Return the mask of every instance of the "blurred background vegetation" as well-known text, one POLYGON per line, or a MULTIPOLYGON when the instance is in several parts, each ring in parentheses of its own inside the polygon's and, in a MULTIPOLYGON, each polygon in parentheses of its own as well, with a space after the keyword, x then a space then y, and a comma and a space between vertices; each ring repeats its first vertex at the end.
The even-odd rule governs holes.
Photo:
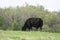
POLYGON ((7 8, 0 8, 0 30, 21 30, 21 29, 25 22, 28 18, 33 17, 42 18, 44 23, 43 26, 43 30, 41 31, 50 32, 60 32, 60 11, 56 12, 58 11, 51 11, 53 12, 46 10, 48 9, 43 8, 45 7, 41 5, 40 7, 39 5, 35 6, 26 4, 26 6, 22 6, 22 7, 17 6, 16 8, 11 7, 7 8))

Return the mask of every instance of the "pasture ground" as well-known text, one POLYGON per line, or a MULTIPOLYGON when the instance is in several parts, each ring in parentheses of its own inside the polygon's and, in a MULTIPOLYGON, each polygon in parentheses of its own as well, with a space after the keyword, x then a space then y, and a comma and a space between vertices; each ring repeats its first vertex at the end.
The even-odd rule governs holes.
POLYGON ((60 40, 60 33, 52 33, 46 32, 34 31, 29 31, 31 32, 27 31, 1 31, 0 29, 0 40, 60 40))

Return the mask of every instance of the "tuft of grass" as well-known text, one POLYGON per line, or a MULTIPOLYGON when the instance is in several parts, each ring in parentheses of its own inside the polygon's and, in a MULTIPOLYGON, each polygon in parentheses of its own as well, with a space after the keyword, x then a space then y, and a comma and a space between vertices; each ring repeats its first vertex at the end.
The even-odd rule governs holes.
POLYGON ((29 31, 31 32, 27 31, 0 31, 0 40, 60 40, 60 33, 52 33, 46 32, 34 31, 29 31))

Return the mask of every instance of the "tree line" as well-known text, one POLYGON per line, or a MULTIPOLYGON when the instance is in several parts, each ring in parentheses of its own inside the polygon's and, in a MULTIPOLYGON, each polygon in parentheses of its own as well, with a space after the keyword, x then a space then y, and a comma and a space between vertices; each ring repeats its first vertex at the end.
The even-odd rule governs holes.
POLYGON ((21 30, 21 29, 25 22, 28 18, 33 17, 42 18, 44 23, 43 27, 43 31, 54 32, 60 32, 59 29, 60 31, 60 11, 51 11, 53 12, 46 10, 48 9, 43 8, 45 7, 41 5, 42 6, 36 5, 38 6, 29 5, 25 5, 27 6, 23 6, 21 7, 17 6, 16 8, 11 7, 7 8, 0 8, 0 29, 3 30, 21 30))

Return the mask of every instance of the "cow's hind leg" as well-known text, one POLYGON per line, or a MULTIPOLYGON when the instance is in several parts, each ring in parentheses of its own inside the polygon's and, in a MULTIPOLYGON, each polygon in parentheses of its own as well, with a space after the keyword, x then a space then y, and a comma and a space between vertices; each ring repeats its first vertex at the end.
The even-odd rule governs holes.
POLYGON ((40 27, 41 32, 42 31, 42 27, 40 27))

